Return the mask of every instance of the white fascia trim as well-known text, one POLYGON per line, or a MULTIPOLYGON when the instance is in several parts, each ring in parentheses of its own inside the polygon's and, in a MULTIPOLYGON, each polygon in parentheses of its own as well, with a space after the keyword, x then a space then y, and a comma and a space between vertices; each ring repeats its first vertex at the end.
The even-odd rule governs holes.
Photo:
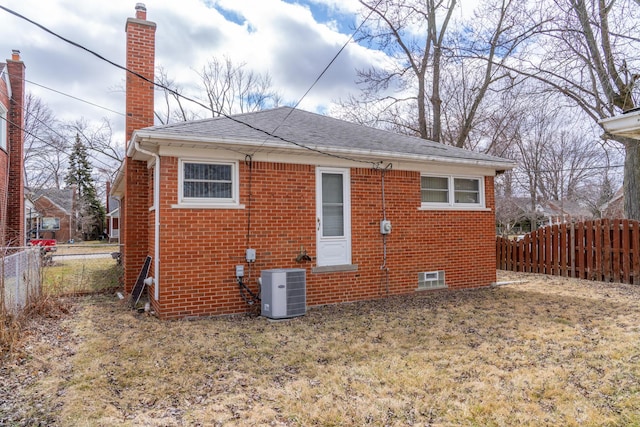
POLYGON ((620 135, 640 139, 640 111, 635 111, 635 112, 623 114, 600 120, 599 122, 604 128, 608 132, 615 135, 620 135))
MULTIPOLYGON (((178 140, 174 134, 151 133, 141 130, 133 133, 132 139, 140 142, 147 149, 152 150, 152 146, 156 150, 159 145, 180 143, 189 144, 191 149, 197 146, 204 148, 217 148, 217 146, 231 146, 240 151, 243 146, 253 151, 256 147, 287 152, 305 152, 311 154, 320 154, 313 151, 314 150, 325 153, 352 157, 359 160, 372 161, 379 159, 383 162, 392 159, 423 162, 428 161, 441 163, 476 166, 498 170, 509 170, 517 167, 517 163, 509 160, 501 161, 490 161, 471 159, 462 159, 453 157, 398 153, 394 152, 359 149, 346 149, 309 146, 310 150, 287 143, 281 142, 268 142, 252 140, 221 139, 213 141, 209 138, 192 136, 187 138, 181 137, 178 140)), ((130 144, 130 152, 133 144, 130 144)))
POLYGON ((12 89, 9 78, 8 73, 7 66, 8 65, 4 64, 5 66, 1 73, 0 77, 4 80, 7 88, 7 91, 8 99, 12 99, 12 89))
POLYGON ((111 190, 111 195, 115 197, 120 197, 124 196, 124 188, 122 188, 124 184, 124 161, 118 170, 118 171, 112 183, 111 190))

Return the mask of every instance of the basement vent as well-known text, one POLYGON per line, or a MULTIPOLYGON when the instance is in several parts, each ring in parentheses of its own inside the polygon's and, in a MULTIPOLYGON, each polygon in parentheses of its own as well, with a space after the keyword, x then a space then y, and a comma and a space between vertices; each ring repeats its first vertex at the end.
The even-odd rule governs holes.
POLYGON ((435 289, 446 288, 447 286, 445 282, 445 271, 434 271, 432 272, 422 272, 418 273, 418 290, 429 289, 435 289))

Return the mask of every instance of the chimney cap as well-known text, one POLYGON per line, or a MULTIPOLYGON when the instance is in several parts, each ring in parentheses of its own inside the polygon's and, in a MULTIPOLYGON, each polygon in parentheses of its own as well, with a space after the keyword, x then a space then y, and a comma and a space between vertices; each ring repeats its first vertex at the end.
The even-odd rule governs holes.
POLYGON ((146 15, 147 11, 146 7, 144 3, 136 3, 135 9, 136 13, 136 19, 142 20, 146 20, 146 15))
POLYGON ((20 61, 20 50, 16 49, 13 49, 12 52, 12 58, 10 58, 14 61, 20 61))

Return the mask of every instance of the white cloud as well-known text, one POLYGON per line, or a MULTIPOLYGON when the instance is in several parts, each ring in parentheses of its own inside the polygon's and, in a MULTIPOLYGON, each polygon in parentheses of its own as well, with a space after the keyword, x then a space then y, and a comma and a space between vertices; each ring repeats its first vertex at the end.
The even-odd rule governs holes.
MULTIPOLYGON (((147 18, 156 23, 156 65, 162 65, 181 86, 188 89, 194 87, 198 77, 195 72, 214 56, 228 56, 238 63, 244 62, 257 72, 270 72, 275 87, 280 90, 288 101, 297 101, 350 36, 338 32, 336 23, 343 15, 357 10, 357 1, 310 0, 324 5, 337 14, 319 23, 311 10, 314 5, 280 0, 206 0, 146 0, 147 18)), ((0 58, 9 58, 13 49, 19 49, 26 66, 26 79, 124 113, 124 72, 6 12, 0 11, 0 58)), ((67 0, 5 0, 5 6, 94 51, 119 64, 125 64, 125 20, 135 15, 135 1, 113 0, 102 2, 67 0)), ((355 67, 364 68, 379 58, 381 54, 351 43, 301 106, 311 110, 326 108, 333 100, 355 89, 355 67)), ((121 117, 29 84, 27 88, 45 101, 61 120, 83 119, 94 120, 109 117, 116 126, 123 126, 121 117)))

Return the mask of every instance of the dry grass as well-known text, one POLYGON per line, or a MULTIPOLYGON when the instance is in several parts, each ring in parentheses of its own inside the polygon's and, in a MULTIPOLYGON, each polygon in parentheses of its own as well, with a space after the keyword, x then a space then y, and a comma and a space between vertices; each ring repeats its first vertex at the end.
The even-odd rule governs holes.
MULTIPOLYGON (((39 295, 30 298, 24 309, 14 314, 5 309, 4 303, 0 298, 0 357, 12 351, 20 341, 26 324, 32 319, 50 316, 57 316, 61 312, 66 312, 67 308, 60 296, 92 293, 109 291, 118 287, 121 274, 121 269, 112 258, 88 258, 84 259, 68 259, 61 261, 56 261, 44 267, 42 271, 42 288, 39 295)), ((3 282, 0 286, 0 296, 5 295, 3 282)), ((80 248, 80 252, 85 249, 92 251, 95 246, 88 246, 88 248, 80 248)), ((75 253, 79 253, 77 248, 75 253)))
POLYGON ((56 250, 53 255, 65 255, 88 254, 97 254, 117 252, 120 250, 120 246, 117 244, 108 243, 104 242, 91 241, 85 242, 70 244, 60 244, 56 245, 56 250))
POLYGON ((510 273, 509 277, 527 282, 474 291, 429 293, 415 297, 393 298, 371 302, 313 308, 304 317, 274 323, 262 318, 242 317, 166 322, 129 311, 113 297, 101 295, 78 299, 74 315, 52 330, 33 335, 19 364, 12 367, 12 375, 38 372, 30 385, 19 391, 13 421, 16 426, 33 424, 105 426, 118 425, 172 426, 187 425, 471 425, 475 426, 540 425, 640 425, 640 288, 510 273))
POLYGON ((100 292, 113 289, 119 286, 119 278, 122 273, 121 269, 112 258, 93 258, 75 259, 55 258, 54 262, 43 269, 43 291, 49 294, 58 295, 81 294, 100 292))

